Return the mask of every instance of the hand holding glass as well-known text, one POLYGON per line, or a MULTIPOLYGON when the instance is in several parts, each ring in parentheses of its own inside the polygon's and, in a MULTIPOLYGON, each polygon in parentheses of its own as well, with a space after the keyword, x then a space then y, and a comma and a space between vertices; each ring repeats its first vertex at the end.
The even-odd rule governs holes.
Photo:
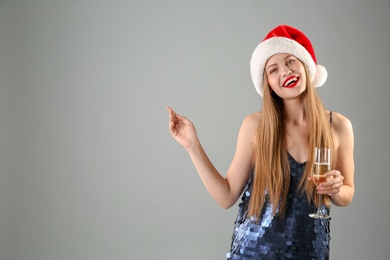
MULTIPOLYGON (((330 149, 328 148, 323 148, 315 147, 314 156, 314 166, 312 174, 312 179, 315 185, 317 186, 322 183, 326 181, 326 176, 323 175, 330 170, 331 161, 330 154, 330 149)), ((330 216, 322 211, 322 196, 323 195, 319 194, 319 202, 317 211, 318 212, 309 214, 309 216, 313 218, 328 219, 330 216)))

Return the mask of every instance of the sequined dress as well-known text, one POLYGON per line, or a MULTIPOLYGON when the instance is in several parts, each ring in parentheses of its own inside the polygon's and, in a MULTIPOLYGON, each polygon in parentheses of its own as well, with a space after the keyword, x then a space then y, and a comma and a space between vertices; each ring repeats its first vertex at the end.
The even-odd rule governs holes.
MULTIPOLYGON (((305 163, 297 163, 292 156, 288 155, 290 167, 290 187, 287 200, 285 215, 283 219, 272 215, 272 206, 268 202, 263 209, 261 217, 257 223, 247 215, 247 210, 252 187, 253 176, 250 177, 242 195, 242 200, 239 206, 239 211, 235 223, 230 252, 226 255, 229 260, 276 259, 317 259, 315 260, 329 259, 330 227, 329 220, 317 219, 310 218, 307 214, 317 212, 314 203, 309 204, 307 199, 306 194, 301 194, 296 192, 304 171, 305 163)), ((322 207, 324 211, 328 211, 326 207, 322 207)))

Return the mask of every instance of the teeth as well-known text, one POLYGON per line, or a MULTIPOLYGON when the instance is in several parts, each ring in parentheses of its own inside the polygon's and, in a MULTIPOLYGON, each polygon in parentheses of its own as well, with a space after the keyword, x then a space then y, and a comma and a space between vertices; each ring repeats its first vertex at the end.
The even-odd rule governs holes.
POLYGON ((296 78, 292 78, 294 79, 290 79, 289 82, 288 80, 284 86, 286 86, 298 80, 296 78))

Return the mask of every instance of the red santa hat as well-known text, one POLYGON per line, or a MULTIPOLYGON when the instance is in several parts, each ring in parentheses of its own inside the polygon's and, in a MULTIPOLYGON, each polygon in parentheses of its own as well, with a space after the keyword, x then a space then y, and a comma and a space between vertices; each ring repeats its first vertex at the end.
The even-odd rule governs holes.
POLYGON ((327 72, 324 66, 318 65, 313 47, 309 39, 300 31, 295 28, 285 25, 280 25, 269 32, 262 42, 257 46, 252 55, 250 63, 251 74, 252 80, 257 91, 262 97, 263 93, 263 75, 266 62, 272 56, 279 53, 287 53, 293 55, 303 62, 307 67, 309 76, 313 87, 319 87, 323 85, 327 78, 327 72))

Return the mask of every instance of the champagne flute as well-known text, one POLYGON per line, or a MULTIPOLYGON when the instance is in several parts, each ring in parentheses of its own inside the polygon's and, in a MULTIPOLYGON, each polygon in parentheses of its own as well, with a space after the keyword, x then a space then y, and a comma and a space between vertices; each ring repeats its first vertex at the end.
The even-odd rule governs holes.
MULTIPOLYGON (((330 150, 329 148, 315 147, 314 156, 314 166, 312 174, 312 178, 315 185, 317 186, 322 183, 326 181, 326 177, 323 175, 330 170, 331 162, 330 154, 330 150)), ((322 194, 319 194, 319 200, 317 212, 309 214, 309 216, 313 218, 328 219, 330 216, 321 210, 323 205, 322 204, 322 194)))

